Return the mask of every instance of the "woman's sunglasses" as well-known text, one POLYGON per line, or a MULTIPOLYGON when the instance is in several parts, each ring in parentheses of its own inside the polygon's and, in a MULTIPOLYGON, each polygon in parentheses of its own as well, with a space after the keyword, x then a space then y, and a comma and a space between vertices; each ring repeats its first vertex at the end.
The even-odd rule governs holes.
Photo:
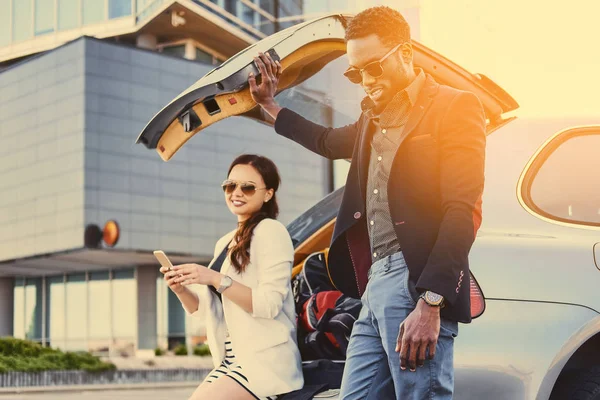
POLYGON ((380 77, 383 73, 383 68, 382 63, 401 46, 405 43, 401 43, 397 45, 379 60, 372 62, 368 64, 362 69, 354 68, 350 68, 344 72, 344 76, 346 76, 351 82, 355 84, 360 84, 364 78, 362 76, 363 72, 367 72, 371 77, 376 78, 380 77))
POLYGON ((240 182, 227 180, 222 183, 221 187, 226 194, 230 194, 234 192, 237 188, 239 186, 243 194, 247 196, 253 196, 257 190, 262 190, 267 188, 256 188, 255 184, 247 182, 240 182))

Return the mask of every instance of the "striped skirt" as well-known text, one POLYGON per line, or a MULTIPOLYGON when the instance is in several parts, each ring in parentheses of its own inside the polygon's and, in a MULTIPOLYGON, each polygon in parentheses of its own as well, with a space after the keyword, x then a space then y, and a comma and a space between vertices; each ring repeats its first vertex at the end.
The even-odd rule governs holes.
POLYGON ((206 383, 212 383, 222 376, 227 376, 232 379, 240 385, 254 397, 259 400, 276 400, 278 396, 258 397, 252 390, 252 384, 245 376, 241 366, 237 363, 229 337, 227 337, 225 342, 226 356, 220 366, 211 371, 205 380, 206 383))

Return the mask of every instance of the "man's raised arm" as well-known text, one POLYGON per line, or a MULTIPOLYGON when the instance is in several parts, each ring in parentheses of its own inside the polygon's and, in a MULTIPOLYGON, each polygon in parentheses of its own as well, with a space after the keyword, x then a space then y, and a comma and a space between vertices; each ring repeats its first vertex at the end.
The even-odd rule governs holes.
POLYGON ((300 144, 306 148, 328 159, 344 159, 351 158, 358 132, 357 126, 359 122, 338 128, 325 127, 310 121, 289 109, 280 107, 274 99, 282 69, 280 61, 274 61, 268 54, 260 53, 255 61, 261 72, 261 84, 257 85, 255 76, 251 73, 248 80, 252 97, 275 121, 275 129, 277 133, 290 139, 300 144))

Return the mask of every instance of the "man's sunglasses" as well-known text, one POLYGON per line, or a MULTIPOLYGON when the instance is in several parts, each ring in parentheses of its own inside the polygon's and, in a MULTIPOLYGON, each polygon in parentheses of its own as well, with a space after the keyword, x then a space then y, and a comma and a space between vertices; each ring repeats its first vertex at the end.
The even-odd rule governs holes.
POLYGON ((227 180, 222 183, 221 187, 226 194, 230 194, 234 192, 237 188, 239 186, 243 194, 247 196, 253 196, 257 190, 262 190, 267 188, 256 188, 255 184, 247 182, 240 182, 229 180, 227 180))
POLYGON ((363 72, 367 72, 371 77, 376 78, 380 77, 383 73, 383 68, 382 63, 399 48, 405 43, 400 43, 393 48, 385 55, 381 59, 372 62, 368 64, 362 69, 354 68, 350 68, 345 71, 344 74, 351 82, 355 84, 360 84, 364 78, 362 76, 363 72))

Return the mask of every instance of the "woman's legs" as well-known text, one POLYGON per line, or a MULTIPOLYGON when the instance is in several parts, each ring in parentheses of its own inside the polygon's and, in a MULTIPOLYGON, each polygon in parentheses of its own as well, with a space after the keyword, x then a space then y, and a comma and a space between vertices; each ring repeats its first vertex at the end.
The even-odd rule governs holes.
POLYGON ((255 400, 256 398, 238 383, 233 379, 227 376, 221 376, 212 383, 204 382, 195 390, 188 400, 248 400, 255 400))

